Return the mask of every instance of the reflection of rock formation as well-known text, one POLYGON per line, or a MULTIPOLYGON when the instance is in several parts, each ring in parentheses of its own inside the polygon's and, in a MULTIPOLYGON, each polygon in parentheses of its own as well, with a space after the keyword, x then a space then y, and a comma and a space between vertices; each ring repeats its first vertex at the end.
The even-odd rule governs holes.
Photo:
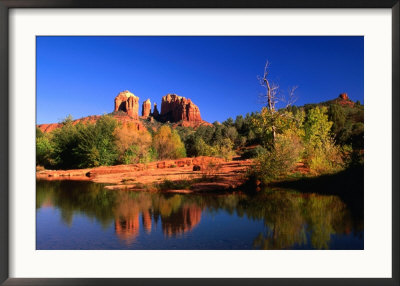
POLYGON ((123 91, 118 94, 114 101, 115 101, 114 112, 121 111, 125 112, 134 119, 138 119, 139 102, 139 98, 135 96, 135 95, 128 91, 123 91))
MULTIPOLYGON (((161 218, 163 233, 169 237, 182 234, 191 230, 200 223, 201 217, 202 209, 196 205, 191 205, 189 206, 185 206, 177 211, 167 216, 161 218)), ((115 232, 118 237, 127 244, 129 245, 133 243, 140 232, 140 224, 139 215, 140 213, 136 211, 126 216, 121 214, 115 218, 115 232)), ((146 233, 151 233, 152 229, 152 215, 154 216, 154 220, 157 222, 158 214, 154 213, 149 209, 141 211, 143 228, 146 233)))
POLYGON ((129 199, 129 195, 128 197, 127 194, 121 194, 116 202, 114 215, 115 217, 115 232, 118 237, 122 240, 129 245, 134 242, 136 238, 139 234, 140 223, 139 219, 140 211, 139 207, 136 201, 129 199))
POLYGON ((124 241, 128 244, 131 244, 139 234, 139 215, 138 213, 134 215, 134 216, 126 218, 127 217, 119 217, 115 219, 115 231, 117 235, 120 239, 124 241))
POLYGON ((178 235, 192 230, 196 226, 200 223, 201 217, 202 209, 196 205, 192 205, 188 206, 185 206, 177 212, 173 213, 167 217, 162 217, 162 226, 164 234, 168 236, 178 235))
POLYGON ((142 220, 143 226, 146 232, 149 233, 151 232, 152 226, 152 220, 151 215, 149 211, 144 211, 142 214, 142 220))

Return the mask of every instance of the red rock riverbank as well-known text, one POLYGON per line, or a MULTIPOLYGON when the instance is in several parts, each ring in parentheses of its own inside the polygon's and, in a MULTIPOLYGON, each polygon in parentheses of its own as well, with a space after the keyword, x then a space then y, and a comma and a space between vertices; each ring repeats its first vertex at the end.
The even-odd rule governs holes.
POLYGON ((69 170, 47 170, 37 171, 36 175, 38 179, 51 180, 82 180, 108 184, 105 188, 112 189, 143 190, 153 190, 152 186, 168 181, 175 182, 181 182, 185 181, 194 183, 189 183, 190 187, 181 190, 173 189, 166 191, 180 192, 184 193, 202 191, 209 191, 233 189, 244 183, 246 170, 251 166, 253 160, 243 160, 225 161, 224 159, 211 157, 197 157, 195 158, 186 158, 175 160, 169 160, 153 162, 146 164, 133 164, 127 165, 105 166, 93 168, 69 170))

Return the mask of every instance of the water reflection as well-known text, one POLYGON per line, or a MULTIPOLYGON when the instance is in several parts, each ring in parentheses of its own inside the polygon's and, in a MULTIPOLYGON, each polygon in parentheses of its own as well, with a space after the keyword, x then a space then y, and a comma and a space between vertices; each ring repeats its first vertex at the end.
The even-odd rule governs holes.
POLYGON ((200 223, 202 211, 202 208, 195 205, 186 205, 180 209, 180 211, 173 213, 169 216, 162 218, 162 225, 163 233, 168 236, 179 235, 190 231, 200 223))
POLYGON ((313 248, 318 249, 328 249, 331 236, 334 234, 348 233, 348 230, 352 228, 352 221, 349 210, 347 210, 345 205, 338 197, 332 196, 321 196, 313 194, 299 195, 300 194, 278 192, 265 195, 264 199, 268 202, 256 211, 248 210, 249 215, 256 218, 263 218, 267 229, 264 233, 260 233, 258 237, 254 240, 254 247, 265 249, 285 249, 290 248, 295 245, 301 246, 307 243, 307 233, 310 233, 310 241, 313 248))
MULTIPOLYGON (((75 215, 82 214, 100 223, 105 230, 112 226, 119 240, 126 245, 133 245, 140 235, 156 235, 157 225, 161 226, 164 241, 181 236, 187 233, 191 233, 202 224, 202 217, 203 213, 212 214, 227 213, 233 220, 226 223, 235 223, 234 218, 244 218, 250 221, 258 221, 262 223, 262 227, 258 228, 247 242, 255 249, 283 249, 302 248, 325 249, 331 248, 333 235, 351 235, 358 232, 362 242, 363 230, 363 222, 355 220, 352 213, 338 196, 324 196, 313 194, 302 194, 295 192, 278 190, 261 192, 254 195, 237 194, 214 195, 163 194, 155 193, 120 191, 108 191, 101 185, 88 182, 60 181, 37 181, 37 209, 51 207, 58 209, 63 223, 68 226, 72 226, 75 215)), ((209 243, 214 239, 212 222, 207 221, 210 232, 208 237, 209 243)), ((228 235, 235 237, 243 231, 239 228, 228 235)), ((358 244, 356 248, 364 248, 358 244)), ((225 249, 231 248, 227 244, 225 249)), ((194 244, 192 249, 197 249, 194 244)))

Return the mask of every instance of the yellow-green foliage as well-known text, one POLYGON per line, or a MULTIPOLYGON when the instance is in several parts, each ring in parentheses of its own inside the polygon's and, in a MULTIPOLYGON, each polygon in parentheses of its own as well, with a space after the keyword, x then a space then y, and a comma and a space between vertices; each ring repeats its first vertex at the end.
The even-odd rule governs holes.
POLYGON ((186 157, 186 151, 184 145, 181 140, 179 134, 175 130, 171 130, 169 126, 164 125, 159 128, 155 134, 153 138, 153 144, 152 142, 154 148, 157 152, 159 159, 175 159, 179 158, 186 157))
POLYGON ((278 178, 287 174, 295 169, 297 163, 303 161, 310 169, 312 173, 317 174, 329 173, 341 170, 344 166, 343 153, 341 148, 335 144, 331 133, 332 123, 328 119, 327 108, 318 106, 309 110, 305 121, 305 115, 304 111, 298 111, 294 114, 288 110, 272 111, 264 108, 262 112, 253 118, 253 126, 261 138, 266 151, 259 154, 255 160, 256 164, 251 174, 260 179, 265 183, 278 178), (275 139, 273 133, 275 129, 275 139))
POLYGON ((140 163, 146 163, 151 161, 155 159, 152 155, 152 148, 151 150, 152 139, 151 134, 146 130, 137 130, 136 124, 131 123, 127 123, 117 128, 115 132, 116 136, 116 145, 118 150, 119 156, 119 160, 123 163, 127 164, 140 163))
POLYGON ((335 145, 331 132, 332 122, 328 120, 327 109, 326 107, 318 107, 309 110, 307 116, 307 120, 305 124, 305 146, 306 144, 305 160, 311 171, 318 174, 333 172, 337 171, 343 168, 344 163, 342 157, 342 153, 339 146, 335 145))
POLYGON ((49 134, 42 134, 36 138, 36 165, 40 165, 46 167, 51 166, 53 163, 51 156, 53 152, 54 148, 51 142, 51 135, 49 134))
POLYGON ((205 143, 205 141, 201 138, 196 138, 194 145, 195 154, 198 156, 212 156, 216 155, 216 150, 211 146, 205 143))
POLYGON ((304 147, 301 138, 293 131, 288 129, 281 134, 277 134, 272 150, 261 153, 256 159, 256 164, 252 174, 265 183, 285 175, 296 167, 296 163, 300 160, 304 147))
POLYGON ((255 115, 252 119, 252 126, 256 134, 261 140, 264 147, 268 147, 273 145, 273 133, 275 129, 275 135, 281 134, 290 129, 296 133, 300 136, 302 136, 304 132, 302 128, 305 116, 304 111, 300 111, 295 114, 287 110, 283 111, 272 111, 266 108, 263 108, 260 114, 255 115))
POLYGON ((195 141, 194 148, 197 156, 211 156, 224 158, 226 161, 231 160, 234 155, 236 154, 233 150, 234 144, 229 138, 225 138, 220 140, 214 145, 211 146, 204 142, 203 138, 199 138, 195 141))
POLYGON ((331 128, 334 123, 328 120, 327 109, 326 107, 318 107, 310 109, 307 115, 307 120, 305 124, 305 138, 307 142, 311 147, 319 149, 323 147, 325 144, 329 144, 332 138, 331 133, 331 128))
POLYGON ((316 174, 320 174, 336 172, 342 170, 344 166, 343 154, 342 153, 339 146, 335 145, 332 139, 330 141, 326 141, 324 145, 318 148, 313 148, 312 146, 308 146, 305 153, 305 161, 312 173, 316 174))
POLYGON ((214 146, 214 149, 216 149, 216 153, 218 157, 222 157, 223 158, 227 161, 231 160, 234 155, 237 154, 233 151, 234 143, 228 138, 223 138, 218 144, 214 146))

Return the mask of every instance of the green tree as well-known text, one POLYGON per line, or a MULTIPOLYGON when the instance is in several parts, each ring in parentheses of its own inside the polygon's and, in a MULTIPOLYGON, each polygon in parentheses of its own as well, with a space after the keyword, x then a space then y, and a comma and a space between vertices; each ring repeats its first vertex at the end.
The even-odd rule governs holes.
POLYGON ((337 136, 344 127, 346 121, 346 117, 345 113, 343 109, 340 105, 336 104, 331 104, 329 107, 329 111, 328 113, 329 121, 333 122, 332 127, 332 132, 337 136))
POLYGON ((202 138, 207 144, 210 144, 213 139, 213 138, 216 128, 221 128, 221 124, 217 124, 213 126, 202 126, 198 127, 196 131, 194 136, 198 138, 202 138))
POLYGON ((245 123, 245 121, 242 115, 238 115, 235 120, 235 123, 234 124, 238 132, 241 133, 245 123))
POLYGON ((237 129, 233 126, 229 126, 223 130, 223 135, 224 139, 228 139, 232 142, 234 143, 238 143, 240 139, 239 136, 237 129))
POLYGON ((223 122, 223 126, 224 125, 228 127, 233 126, 234 124, 234 122, 232 118, 230 116, 228 119, 223 122))
POLYGON ((69 116, 61 123, 63 127, 55 129, 52 133, 52 145, 54 146, 52 155, 52 159, 56 168, 67 169, 73 168, 77 167, 79 161, 74 151, 78 144, 78 136, 77 127, 73 123, 71 116, 69 116))
POLYGON ((78 133, 78 143, 74 150, 74 152, 78 158, 78 167, 82 168, 87 167, 93 167, 105 165, 113 165, 118 157, 118 153, 115 141, 114 131, 117 126, 117 120, 109 116, 103 116, 94 124, 80 125, 77 127, 78 133))

